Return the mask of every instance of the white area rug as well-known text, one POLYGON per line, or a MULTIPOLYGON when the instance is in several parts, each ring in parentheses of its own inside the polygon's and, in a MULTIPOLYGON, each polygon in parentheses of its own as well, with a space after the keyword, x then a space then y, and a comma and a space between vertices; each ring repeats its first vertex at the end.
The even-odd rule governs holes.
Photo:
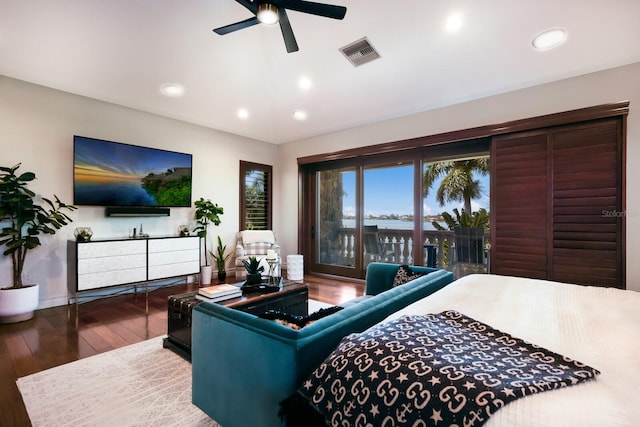
POLYGON ((162 336, 153 339, 52 368, 17 380, 18 387, 23 397, 33 427, 46 426, 219 426, 203 412, 191 403, 191 364, 169 350, 162 347, 162 336))
MULTIPOLYGON (((80 427, 122 426, 219 426, 191 402, 191 364, 171 351, 162 347, 162 336, 146 341, 59 366, 18 379, 17 382, 33 427, 68 426, 80 427)), ((309 299, 309 313, 330 305, 309 299)))

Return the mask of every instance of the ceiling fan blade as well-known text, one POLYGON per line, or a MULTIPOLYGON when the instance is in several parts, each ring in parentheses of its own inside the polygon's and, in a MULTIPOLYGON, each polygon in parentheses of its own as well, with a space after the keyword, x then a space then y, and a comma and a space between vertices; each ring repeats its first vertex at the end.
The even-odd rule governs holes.
POLYGON ((214 29, 213 31, 219 35, 223 35, 239 30, 255 25, 259 23, 258 19, 254 16, 255 17, 249 18, 249 19, 232 24, 214 29))
POLYGON ((340 20, 344 18, 347 10, 346 7, 300 0, 282 0, 277 3, 280 7, 301 12, 340 20))
POLYGON ((254 2, 250 0, 236 0, 236 2, 240 4, 253 13, 254 15, 257 14, 258 4, 258 2, 254 2))
POLYGON ((279 10, 280 17, 279 22, 282 33, 287 51, 289 53, 295 52, 299 50, 294 34, 285 9, 280 7, 279 10))

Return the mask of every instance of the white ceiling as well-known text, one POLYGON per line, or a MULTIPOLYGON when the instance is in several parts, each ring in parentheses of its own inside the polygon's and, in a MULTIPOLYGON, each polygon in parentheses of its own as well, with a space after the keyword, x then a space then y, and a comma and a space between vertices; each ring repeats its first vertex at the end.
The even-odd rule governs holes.
POLYGON ((212 29, 251 17, 250 12, 233 0, 0 0, 0 74, 6 76, 273 143, 282 143, 526 87, 640 61, 640 0, 467 0, 331 0, 327 2, 347 6, 346 18, 341 21, 290 11, 288 15, 301 51, 287 54, 279 27, 255 26, 220 37, 212 29), (366 36, 383 58, 354 68, 337 49, 366 36), (531 48, 531 37, 554 26, 567 29, 568 41, 554 51, 538 52, 531 48), (169 98, 160 94, 159 85, 169 82, 180 83, 187 89, 182 98, 169 98), (464 25, 457 33, 445 32, 444 21, 453 12, 462 13, 464 25), (309 119, 301 123, 292 119, 294 109, 308 110, 309 119), (312 78, 313 87, 306 92, 297 87, 300 76, 312 78), (236 114, 239 107, 248 109, 251 117, 242 121, 236 114))

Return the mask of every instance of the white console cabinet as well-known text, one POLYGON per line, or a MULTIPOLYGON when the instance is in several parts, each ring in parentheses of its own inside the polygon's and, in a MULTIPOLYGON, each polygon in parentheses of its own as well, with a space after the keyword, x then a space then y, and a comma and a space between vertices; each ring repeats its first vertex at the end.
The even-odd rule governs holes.
POLYGON ((97 240, 86 242, 68 241, 68 260, 75 269, 69 269, 69 290, 77 305, 79 293, 117 286, 141 283, 145 283, 145 292, 148 293, 148 282, 150 281, 199 273, 200 266, 200 238, 196 236, 172 237, 139 239, 97 240))

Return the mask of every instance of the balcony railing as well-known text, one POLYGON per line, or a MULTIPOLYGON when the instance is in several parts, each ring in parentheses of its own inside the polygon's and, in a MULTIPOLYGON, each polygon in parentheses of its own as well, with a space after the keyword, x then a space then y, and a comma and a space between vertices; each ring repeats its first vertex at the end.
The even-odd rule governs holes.
MULTIPOLYGON (((413 256, 415 243, 413 237, 413 230, 389 229, 379 229, 378 234, 383 245, 386 253, 391 252, 387 257, 365 254, 365 267, 369 262, 378 261, 414 265, 430 265, 439 268, 450 268, 453 262, 449 254, 453 255, 453 250, 445 250, 445 247, 451 248, 455 247, 453 231, 423 230, 422 241, 417 244, 425 246, 423 262, 414 262, 413 256), (429 258, 435 256, 435 263, 429 258)), ((350 266, 355 265, 355 228, 339 228, 339 265, 350 266)), ((489 235, 485 233, 485 241, 488 241, 489 235)))

